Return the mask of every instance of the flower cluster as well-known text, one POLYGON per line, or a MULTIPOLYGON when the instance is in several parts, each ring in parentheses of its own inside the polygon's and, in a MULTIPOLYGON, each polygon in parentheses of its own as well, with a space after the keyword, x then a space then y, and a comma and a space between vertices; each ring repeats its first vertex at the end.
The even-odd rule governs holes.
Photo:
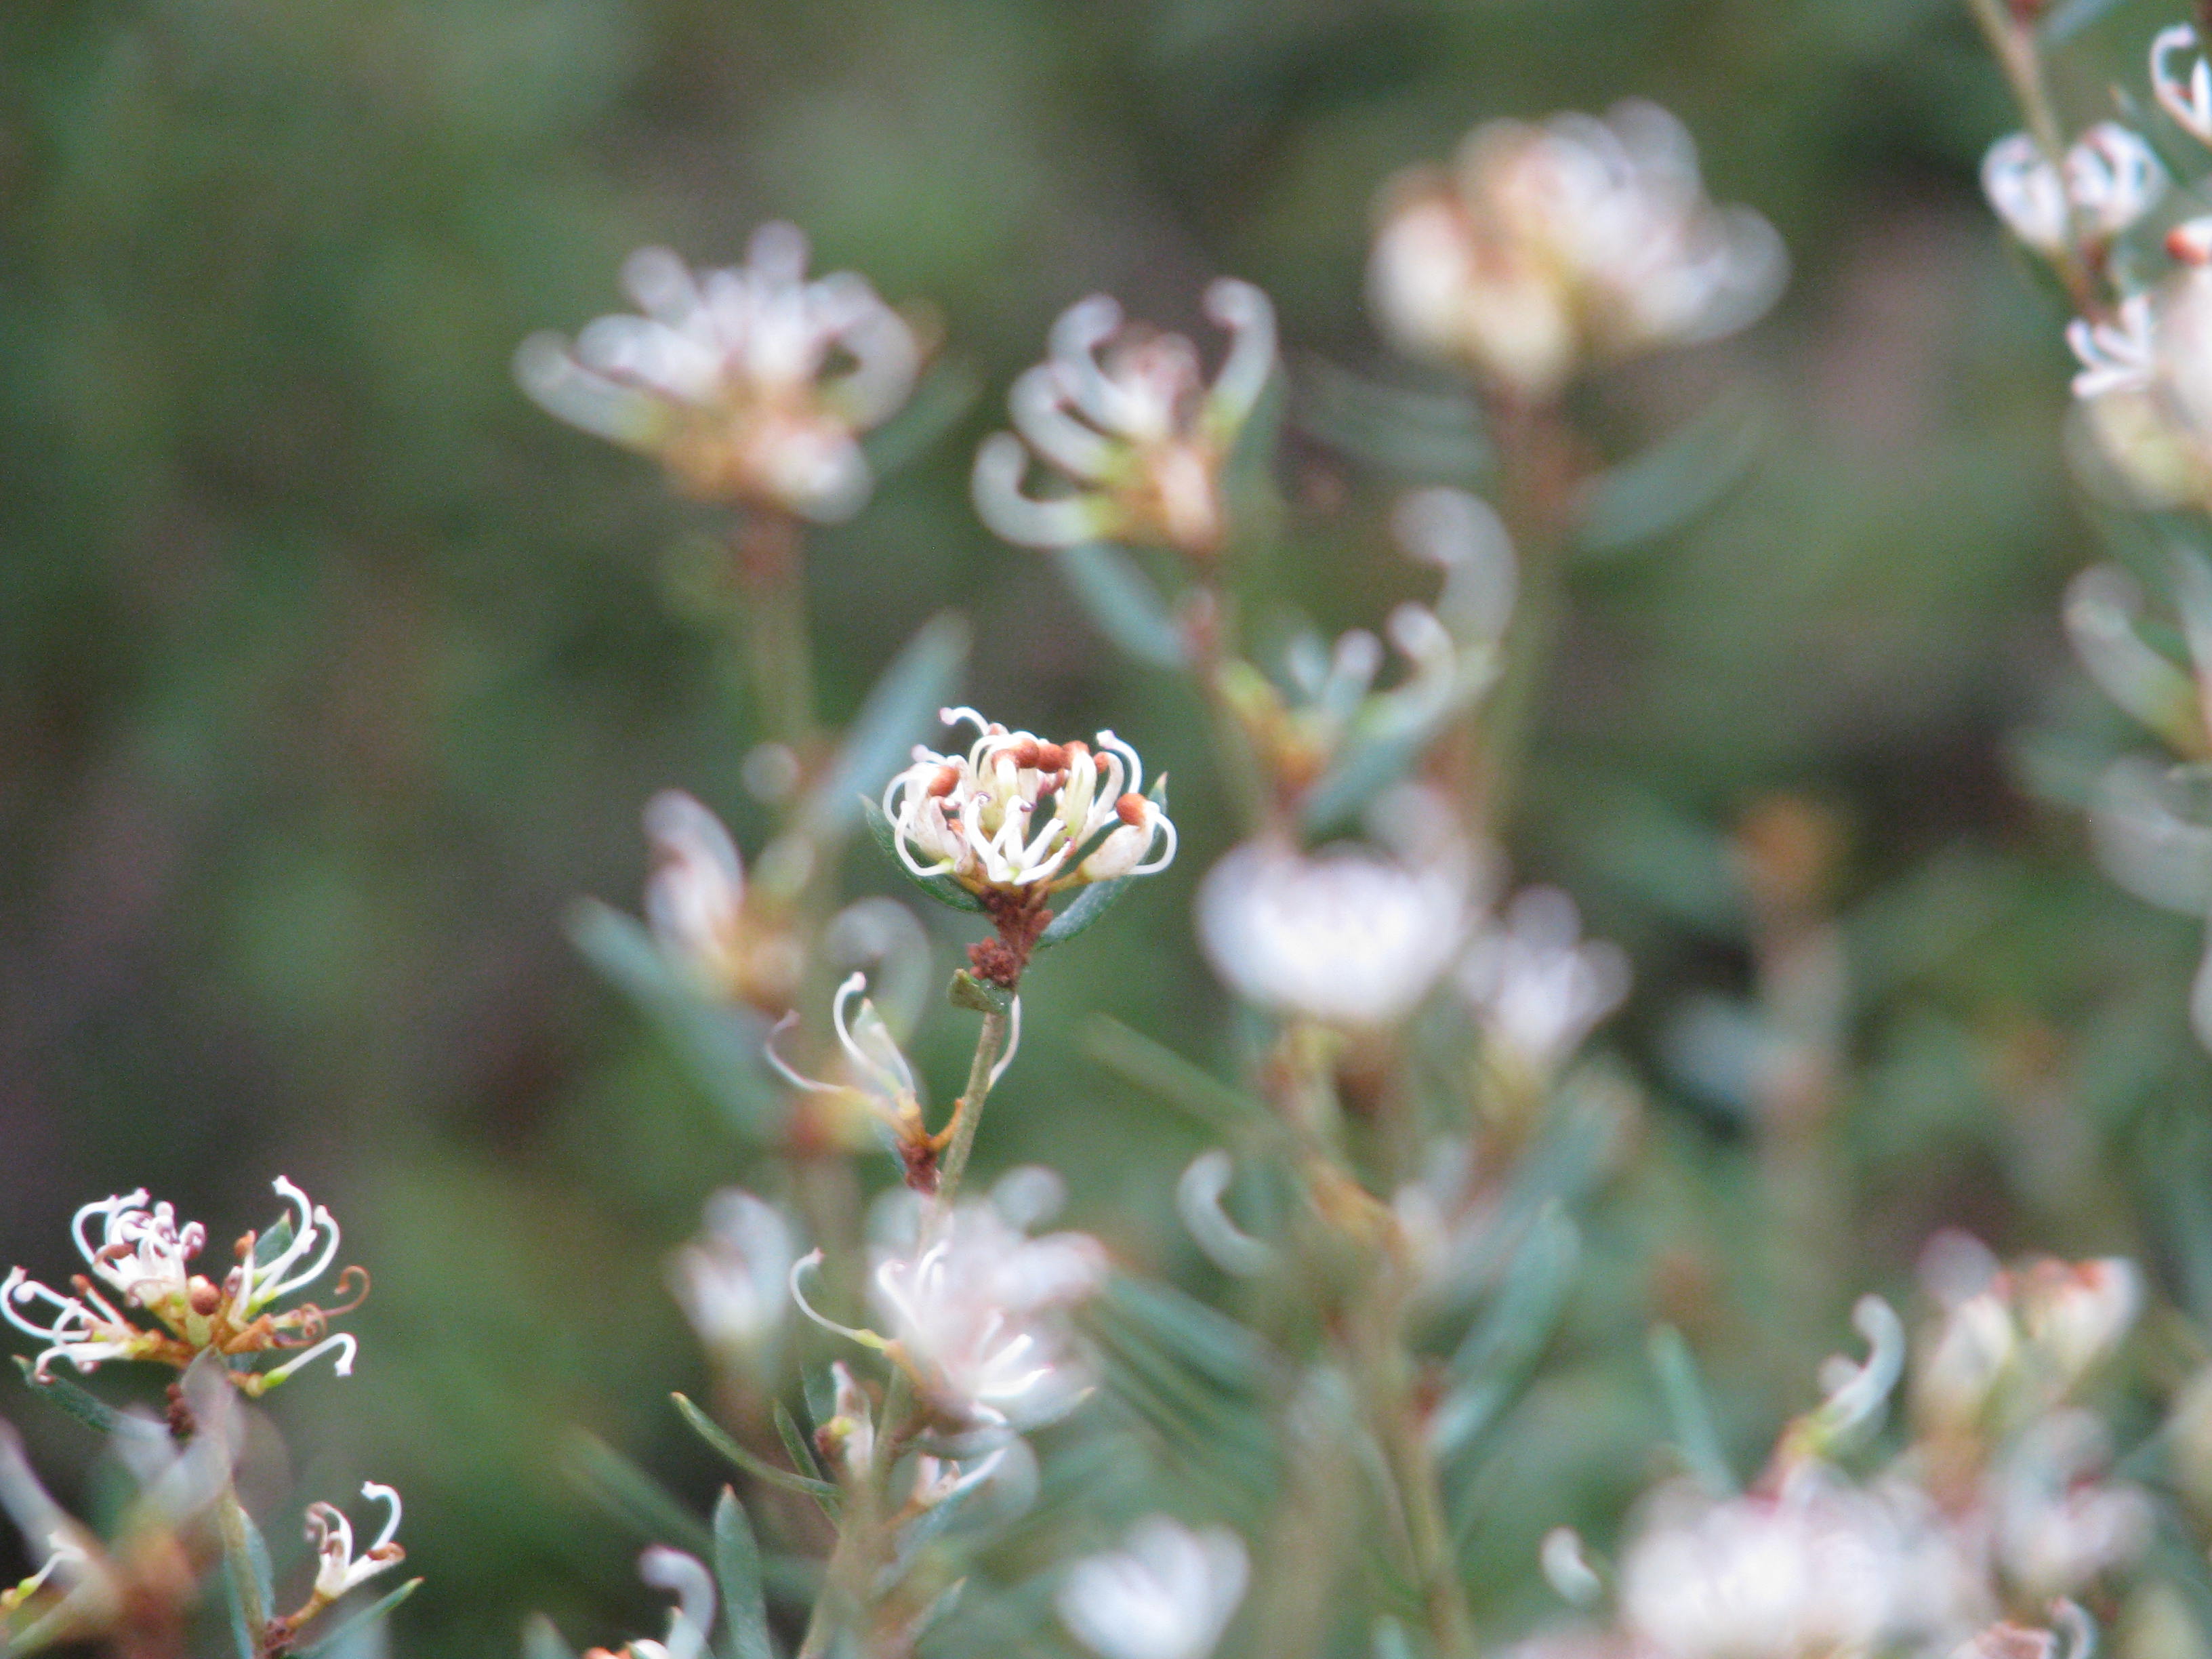
MULTIPOLYGON (((1875 1346, 1865 1363, 1837 1362, 1826 1402, 1786 1431, 1766 1471, 1749 1492, 1724 1497, 1686 1481, 1658 1488, 1633 1522, 1619 1566, 1615 1629, 1595 1635, 1595 1651, 1664 1659, 1815 1659, 1815 1656, 1983 1653, 2010 1618, 2076 1626, 2084 1617, 2074 1605, 2143 1554, 2153 1525, 2148 1495, 2110 1474, 2103 1424, 2077 1403, 2083 1383, 2124 1338, 2139 1299, 2133 1272, 2124 1262, 2034 1261, 2008 1273, 1963 1235, 1943 1235, 1930 1246, 1923 1273, 1938 1310, 1911 1354, 1911 1439, 1902 1454, 1856 1480, 1844 1465, 1877 1420, 1905 1362, 1902 1328, 1881 1303, 1863 1302, 1859 1322, 1875 1346)), ((1547 1654, 1575 1647, 1563 1634, 1534 1645, 1547 1654)), ((1595 1584, 1562 1585, 1580 1600, 1595 1584)))
POLYGON ((1132 1526, 1121 1549, 1082 1558, 1071 1567, 1058 1589, 1057 1607, 1068 1631, 1102 1659, 1209 1659, 1243 1597, 1250 1570, 1248 1552, 1236 1534, 1223 1527, 1194 1530, 1165 1516, 1155 1514, 1132 1526))
POLYGON ((1009 404, 1018 433, 993 434, 978 452, 974 475, 974 502, 987 524, 1011 543, 1045 549, 1104 541, 1165 546, 1200 559, 1219 552, 1230 532, 1223 477, 1234 447, 1273 371, 1276 337, 1272 309, 1261 291, 1247 283, 1222 278, 1204 296, 1207 314, 1231 332, 1231 346, 1212 386, 1204 383, 1196 348, 1182 336, 1124 327, 1121 309, 1110 297, 1093 295, 1065 312, 1050 333, 1050 356, 1015 380, 1009 404), (1041 501, 1021 489, 1031 453, 1075 486, 1072 493, 1041 501))
POLYGON ((2080 244, 2101 248, 2130 229, 2157 204, 2166 187, 2166 176, 2150 146, 2140 135, 2116 122, 2106 121, 2092 127, 2056 165, 2030 134, 2018 131, 1997 141, 1985 155, 1982 169, 1984 189, 1994 210, 2026 246, 2050 259, 2080 244))
POLYGON ((72 1221, 71 1234, 91 1273, 73 1277, 73 1295, 52 1290, 17 1267, 0 1285, 0 1316, 48 1346, 36 1358, 36 1375, 44 1379, 58 1357, 86 1374, 108 1360, 152 1360, 184 1369, 204 1352, 222 1357, 230 1379, 246 1394, 258 1395, 323 1353, 335 1353, 337 1374, 349 1375, 358 1346, 353 1335, 327 1334, 327 1319, 357 1306, 368 1285, 365 1271, 350 1266, 340 1273, 336 1288, 354 1299, 328 1310, 310 1302, 280 1310, 274 1304, 307 1288, 328 1271, 339 1247, 339 1231, 331 1213, 282 1176, 273 1188, 296 1212, 265 1237, 250 1231, 237 1242, 237 1264, 218 1284, 191 1266, 206 1243, 206 1229, 197 1221, 179 1227, 171 1204, 149 1205, 144 1188, 84 1206, 72 1221), (292 1358, 265 1371, 235 1364, 258 1353, 296 1351, 292 1358), (151 1327, 135 1322, 124 1310, 142 1310, 155 1322, 151 1327), (97 1221, 97 1240, 87 1229, 97 1221))
POLYGON ((1021 909, 1048 894, 1096 882, 1156 873, 1173 861, 1176 830, 1159 805, 1142 793, 1142 762, 1133 749, 1109 731, 1098 732, 1094 745, 1078 740, 1055 744, 986 720, 970 708, 940 710, 945 724, 973 723, 979 734, 965 754, 939 754, 917 744, 911 764, 890 781, 880 804, 894 830, 897 854, 908 872, 921 880, 947 876, 985 903, 1021 909))
POLYGON ((1103 1287, 1108 1269, 1104 1249, 1095 1238, 1073 1231, 1030 1237, 1027 1226, 1056 1206, 1059 1182, 1048 1171, 1019 1170, 1001 1180, 988 1200, 962 1203, 896 1246, 879 1249, 870 1282, 870 1300, 883 1330, 856 1330, 821 1319, 804 1297, 801 1275, 822 1260, 818 1250, 794 1267, 792 1288, 802 1308, 827 1328, 885 1352, 907 1372, 951 1455, 964 1456, 994 1449, 1012 1435, 1064 1416, 1091 1389, 1091 1375, 1068 1324, 1067 1311, 1103 1287))
POLYGON ((623 285, 645 315, 603 316, 586 325, 572 343, 552 333, 532 336, 520 349, 515 367, 523 388, 552 415, 603 438, 658 456, 681 489, 699 496, 834 523, 863 506, 872 483, 858 439, 906 402, 921 355, 914 330, 858 276, 847 272, 807 280, 805 239, 793 226, 773 222, 753 234, 746 266, 696 274, 665 248, 640 249, 624 266, 623 285))
POLYGON ((1748 208, 1715 206, 1704 193, 1692 140, 1676 118, 1650 103, 1628 101, 1601 119, 1565 113, 1541 124, 1492 121, 1468 136, 1450 170, 1424 167, 1400 176, 1385 191, 1370 270, 1370 301, 1383 328, 1407 353, 1468 368, 1497 386, 1530 398, 1549 398, 1579 370, 1664 347, 1717 338, 1755 320, 1781 291, 1787 260, 1774 229, 1748 208))

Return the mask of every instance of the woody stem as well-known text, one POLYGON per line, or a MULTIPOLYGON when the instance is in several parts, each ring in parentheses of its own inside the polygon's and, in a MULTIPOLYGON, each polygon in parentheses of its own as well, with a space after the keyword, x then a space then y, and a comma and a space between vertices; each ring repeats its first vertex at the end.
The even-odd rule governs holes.
POLYGON ((1003 1054, 1009 1029, 1010 1015, 995 1012, 984 1013, 967 1084, 955 1108, 951 1127, 951 1139, 940 1167, 935 1200, 924 1222, 925 1244, 949 1215, 965 1173, 992 1082, 992 1073, 1003 1054))

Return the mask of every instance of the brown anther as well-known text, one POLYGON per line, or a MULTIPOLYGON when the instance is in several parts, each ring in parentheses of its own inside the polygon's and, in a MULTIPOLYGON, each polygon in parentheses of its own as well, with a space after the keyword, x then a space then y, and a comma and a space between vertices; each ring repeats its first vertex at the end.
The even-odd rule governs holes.
POLYGON ((1081 739, 1074 739, 1062 745, 1066 763, 1071 764, 1079 758, 1087 757, 1091 752, 1089 745, 1081 739))
POLYGON ((930 782, 927 793, 933 798, 941 798, 950 795, 957 787, 960 777, 959 767, 949 764, 939 769, 930 782))
POLYGON ((93 1289, 92 1280, 86 1275, 80 1273, 72 1275, 71 1281, 72 1286, 82 1293, 89 1293, 93 1289))
POLYGON ((179 1441, 189 1440, 196 1431, 196 1421, 180 1382, 172 1382, 167 1389, 167 1424, 173 1437, 179 1441))
POLYGON ((2163 240, 2167 255, 2178 262, 2196 266, 2202 266, 2212 262, 2212 240, 2209 240, 2194 222, 2186 222, 2170 228, 2163 240))
POLYGON ((1048 772, 1064 772, 1067 768, 1069 760, 1068 747, 1058 744, 1047 742, 1038 745, 1036 763, 1040 769, 1048 772))
POLYGON ((1039 766, 1042 748, 1035 738, 1024 737, 1007 751, 1012 756, 1018 769, 1035 769, 1039 766))
POLYGON ((234 1254, 242 1261, 250 1258, 257 1240, 257 1233, 249 1231, 237 1240, 234 1247, 234 1254))
POLYGON ((1126 793, 1118 799, 1115 804, 1116 815, 1126 824, 1134 827, 1142 827, 1146 820, 1146 811, 1149 805, 1142 796, 1133 793, 1126 793))
POLYGON ((205 1316, 214 1313, 222 1304, 223 1298, 216 1286, 204 1276, 193 1275, 187 1283, 187 1298, 191 1310, 198 1315, 205 1316))

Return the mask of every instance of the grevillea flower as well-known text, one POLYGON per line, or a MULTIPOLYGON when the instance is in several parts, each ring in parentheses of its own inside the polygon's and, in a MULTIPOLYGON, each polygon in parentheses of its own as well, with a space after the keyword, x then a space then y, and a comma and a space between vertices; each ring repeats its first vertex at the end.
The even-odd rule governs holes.
POLYGON ((1011 410, 1018 434, 994 434, 979 450, 974 476, 974 501, 987 524, 1012 543, 1045 549, 1103 540, 1167 546, 1200 558, 1218 551, 1229 532, 1222 480, 1231 453, 1274 367, 1275 334, 1273 310, 1259 289, 1222 278, 1204 296, 1206 313, 1231 333, 1231 346, 1212 385, 1205 384, 1196 349, 1185 337, 1124 326, 1121 307, 1109 297, 1094 295, 1066 311, 1051 331, 1049 356, 1017 379, 1010 394, 1011 410), (1074 486, 1071 493, 1041 500, 1024 494, 1021 486, 1031 453, 1074 486))
POLYGON ((1985 154, 1981 180, 1991 206, 2022 243, 2048 258, 2055 258, 2074 243, 2077 232, 2093 242, 2106 242, 2128 230, 2155 205, 2166 189, 2166 175, 2147 142, 2131 130, 2109 120, 2093 126, 2055 167, 2032 135, 2018 131, 1997 141, 1985 154))
MULTIPOLYGON (((857 970, 842 982, 833 1001, 833 1022, 844 1058, 845 1082, 835 1083, 810 1079, 795 1071, 776 1051, 773 1039, 798 1022, 795 1012, 779 1023, 764 1053, 771 1066, 793 1088, 854 1103, 900 1157, 910 1180, 926 1191, 934 1188, 934 1158, 949 1136, 928 1131, 917 1079, 889 1028, 866 995, 866 976, 857 970)), ((989 1072, 988 1087, 994 1087, 1018 1053, 1021 1033, 1021 1001, 1012 998, 1006 1047, 989 1072)))
MULTIPOLYGON (((639 1558, 639 1577, 650 1586, 673 1593, 678 1597, 665 1642, 638 1638, 621 1650, 633 1659, 701 1659, 707 1651, 718 1601, 714 1579, 702 1562, 689 1554, 662 1545, 646 1549, 639 1558)), ((587 1649, 583 1659, 615 1659, 606 1649, 587 1649)))
POLYGON ((2178 124, 2204 144, 2212 145, 2212 67, 2200 50, 2197 29, 2184 22, 2164 28, 2154 38, 2149 56, 2151 82, 2159 102, 2178 124), (2193 57, 2185 76, 2174 73, 2175 60, 2187 54, 2193 57))
POLYGON ((857 1330, 823 1320, 804 1297, 803 1275, 822 1260, 817 1250, 793 1272, 793 1291, 803 1310, 829 1328, 885 1352, 907 1372, 949 1441, 944 1449, 961 1457, 988 1452, 1016 1433, 1063 1416, 1091 1390, 1091 1376, 1067 1320, 1068 1310, 1103 1286, 1108 1264, 1103 1247, 1089 1235, 1071 1231, 1028 1237, 1022 1206, 995 1200, 961 1204, 936 1229, 934 1237, 879 1252, 872 1277, 869 1298, 881 1330, 857 1330))
POLYGON ((1500 924, 1480 933, 1458 967, 1457 981, 1491 1046, 1491 1055, 1538 1078, 1550 1076, 1570 1058, 1591 1030, 1625 999, 1631 978, 1627 957, 1616 945, 1581 939, 1579 915, 1571 898, 1558 890, 1538 887, 1517 895, 1500 924))
POLYGON ((386 1504, 388 1513, 383 1528, 368 1547, 356 1554, 352 1528, 343 1513, 328 1503, 310 1504, 306 1512, 305 1535, 319 1562, 309 1609, 295 1620, 300 1622, 404 1559, 406 1552, 395 1540, 402 1518, 402 1501, 395 1488, 371 1481, 362 1487, 362 1498, 386 1504))
POLYGON ((1459 952, 1469 927, 1474 863, 1463 848, 1447 846, 1429 857, 1407 861, 1365 847, 1341 844, 1310 855, 1284 842, 1261 839, 1235 848, 1206 873, 1197 895, 1198 929, 1207 958, 1224 983, 1255 1006, 1350 1030, 1392 1025, 1413 1012, 1459 952))
POLYGON ((973 894, 1017 902, 1097 881, 1155 873, 1171 864, 1177 846, 1175 826, 1158 804, 1142 794, 1142 762, 1133 749, 1109 731, 1097 733, 1095 748, 1079 740, 1054 744, 988 720, 970 708, 941 709, 944 723, 971 722, 979 734, 965 755, 944 755, 917 745, 912 764, 891 781, 881 801, 902 864, 917 878, 948 876, 973 894))
POLYGON ((328 1310, 309 1302, 282 1310, 274 1305, 320 1279, 336 1257, 340 1233, 330 1212, 281 1176, 273 1188, 296 1210, 266 1243, 250 1231, 237 1244, 238 1263, 219 1284, 191 1268, 206 1243, 206 1229, 198 1222, 179 1226, 171 1204, 149 1206, 144 1188, 84 1206, 73 1219, 72 1235, 92 1273, 76 1275, 70 1296, 31 1279, 20 1266, 0 1285, 0 1313, 20 1329, 51 1345, 36 1359, 36 1375, 45 1378, 57 1357, 87 1373, 110 1359, 154 1360, 183 1369, 202 1352, 213 1352, 232 1363, 267 1351, 300 1352, 268 1371, 229 1364, 225 1372, 242 1391, 257 1396, 322 1353, 334 1353, 337 1373, 349 1376, 357 1346, 352 1334, 327 1334, 327 1318, 358 1305, 368 1285, 365 1270, 349 1266, 336 1281, 339 1294, 353 1291, 353 1301, 328 1310), (135 1309, 152 1316, 153 1327, 136 1322, 123 1310, 135 1309), (97 1243, 87 1229, 97 1218, 97 1243))
POLYGON ((1055 1599, 1060 1616, 1070 1632, 1103 1659, 1208 1659, 1243 1598, 1249 1576, 1249 1555, 1238 1536, 1223 1527, 1194 1530, 1165 1516, 1155 1515, 1136 1522, 1118 1550, 1083 1558, 1070 1569, 1055 1599))
POLYGON ((687 493, 833 522, 849 517, 865 502, 872 482, 857 440, 906 402, 921 357, 914 331, 859 276, 844 272, 807 280, 805 238, 790 224, 768 223, 754 233, 745 266, 695 273, 669 250, 650 246, 630 256, 623 283, 644 314, 602 316, 570 343, 552 333, 532 336, 519 350, 515 370, 525 390, 551 414, 597 435, 657 456, 687 493))
POLYGON ((1370 301, 1383 330, 1407 353, 1464 367, 1528 397, 1548 397, 1582 368, 1729 334, 1759 317, 1781 291, 1788 263, 1778 234, 1748 208, 1715 206, 1705 194, 1692 140, 1676 118, 1648 102, 1620 103, 1604 120, 1566 113, 1540 125, 1493 121, 1468 135, 1451 170, 1422 167, 1401 175, 1385 189, 1369 273, 1370 301))
POLYGON ((738 1188, 725 1188, 710 1195, 705 1207, 703 1235, 678 1249, 670 1262, 669 1279, 679 1304, 703 1344, 716 1358, 758 1376, 772 1371, 789 1310, 786 1283, 798 1253, 792 1224, 781 1209, 738 1188))
POLYGON ((787 926, 750 902, 742 857, 726 828, 710 811, 686 793, 669 789, 651 798, 642 817, 653 861, 645 895, 646 916, 661 948, 711 996, 745 1002, 772 1013, 787 1010, 804 969, 804 951, 787 926))

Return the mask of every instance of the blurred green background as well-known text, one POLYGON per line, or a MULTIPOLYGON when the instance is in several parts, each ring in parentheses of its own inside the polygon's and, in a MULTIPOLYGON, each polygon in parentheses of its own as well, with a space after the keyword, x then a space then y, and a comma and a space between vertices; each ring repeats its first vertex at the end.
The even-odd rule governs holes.
MULTIPOLYGON (((1637 958, 1638 992, 1609 1032, 1650 1097, 1597 1222, 1595 1268, 1498 1473, 1501 1580, 1552 1521, 1601 1516, 1636 1485, 1656 1429, 1639 1341, 1656 1314, 1682 1321, 1724 1384, 1746 1449, 1807 1398, 1814 1347, 1774 1361, 1754 1332, 1777 1270, 1731 1245, 1758 1155, 1729 1091, 1679 1063, 1684 1009, 1740 1007, 1755 977, 1729 836, 1757 803, 1784 793, 1832 816, 1842 848, 1829 889, 1852 968, 1844 1108, 1820 1156, 1850 1198, 1834 1290, 1898 1285, 1930 1227, 1956 1219, 2007 1247, 2130 1250, 2200 1314, 2207 1073, 2182 1018, 2196 930, 2115 891, 2091 868, 2070 797, 2125 735, 2065 660, 2057 596, 2095 544, 2062 471, 2062 316, 2008 255, 1972 182, 1981 149, 2012 118, 1954 0, 945 0, 933 4, 584 0, 42 0, 0 9, 0 1255, 58 1275, 75 1205, 143 1182, 226 1238, 264 1219, 280 1171, 333 1205, 375 1281, 356 1377, 304 1381, 274 1400, 307 1498, 387 1480, 406 1492, 411 1567, 429 1576, 396 1639, 426 1656, 507 1652, 533 1607, 586 1642, 647 1627, 627 1532, 562 1476, 562 1435, 586 1425, 703 1503, 714 1478, 665 1407, 704 1368, 662 1285, 663 1258, 744 1159, 711 1108, 562 935, 578 895, 635 906, 645 797, 681 784, 760 836, 738 769, 750 743, 742 674, 687 580, 686 541, 713 527, 642 463, 554 424, 512 386, 514 343, 619 307, 616 270, 641 241, 730 264, 758 220, 787 216, 890 299, 933 304, 976 401, 855 523, 813 538, 810 582, 829 713, 849 714, 878 665, 941 606, 974 617, 973 700, 1008 721, 1067 733, 1112 725, 1176 774, 1182 861, 1030 986, 1030 1043, 983 1137, 983 1162, 1051 1161, 1074 1176, 1073 1215, 1139 1264, 1178 1266, 1169 1194, 1196 1132, 1085 1057, 1081 1019, 1099 1008, 1208 1063, 1228 1063, 1224 1003, 1188 943, 1188 890, 1224 840, 1194 705, 1176 684, 1116 661, 1036 558, 994 544, 965 504, 968 460, 1060 308, 1097 288, 1204 339, 1194 296, 1222 270, 1261 283, 1280 305, 1295 387, 1335 369, 1434 390, 1381 350, 1359 300, 1371 191, 1481 118, 1655 97, 1699 135, 1713 192, 1770 216, 1797 266, 1781 309, 1746 337, 1611 381, 1583 412, 1616 459, 1718 407, 1754 441, 1742 476, 1693 522, 1581 568, 1510 854, 1520 875, 1561 880, 1637 958)), ((1372 625, 1425 580, 1379 533, 1395 480, 1299 428, 1297 392, 1283 460, 1285 586, 1322 626, 1372 625)), ((2172 6, 2111 9, 2064 60, 2085 118, 2172 6)), ((3 1405, 73 1495, 84 1449, 21 1393, 3 1405)), ((963 1030, 939 1015, 920 1045, 940 1100, 956 1083, 963 1030)), ((854 890, 891 884, 863 846, 854 890)))

